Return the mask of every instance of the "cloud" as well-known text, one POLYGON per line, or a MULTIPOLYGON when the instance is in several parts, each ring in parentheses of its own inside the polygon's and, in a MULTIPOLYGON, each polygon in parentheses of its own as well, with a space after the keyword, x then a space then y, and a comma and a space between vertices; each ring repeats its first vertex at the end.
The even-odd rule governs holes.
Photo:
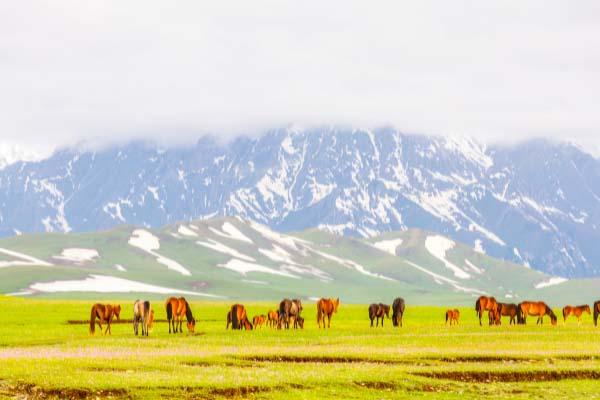
POLYGON ((209 133, 230 137, 292 122, 304 124, 348 124, 362 127, 389 124, 408 132, 467 134, 483 140, 518 140, 536 135, 599 144, 600 114, 597 109, 600 90, 600 7, 593 1, 571 3, 548 1, 483 3, 479 2, 356 2, 350 1, 312 2, 206 2, 90 1, 38 3, 26 1, 0 4, 0 130, 3 140, 32 145, 58 146, 85 140, 123 140, 142 137, 179 143, 209 133))

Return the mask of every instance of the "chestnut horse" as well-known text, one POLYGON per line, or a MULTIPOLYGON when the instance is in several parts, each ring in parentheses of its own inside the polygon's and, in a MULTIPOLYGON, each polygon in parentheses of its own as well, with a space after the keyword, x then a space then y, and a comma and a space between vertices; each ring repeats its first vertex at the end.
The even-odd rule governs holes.
POLYGON ((484 312, 488 310, 489 325, 493 324, 496 313, 498 307, 498 303, 494 297, 480 296, 477 300, 475 305, 475 309, 479 319, 480 326, 482 326, 482 317, 484 312))
POLYGON ((186 299, 183 297, 178 298, 171 297, 167 299, 165 304, 168 324, 169 324, 169 333, 171 333, 171 325, 173 328, 173 333, 182 332, 182 326, 184 315, 187 321, 187 327, 189 332, 194 333, 196 322, 194 318, 190 307, 186 299))
POLYGON ((330 323, 333 313, 337 313, 339 307, 340 301, 338 297, 334 300, 330 298, 321 298, 317 303, 317 321, 320 329, 321 327, 321 321, 323 324, 323 328, 325 328, 325 317, 328 321, 327 327, 330 328, 330 323))
POLYGON ((600 314, 600 300, 595 302, 593 307, 594 311, 594 323, 596 327, 598 322, 598 317, 600 314))
POLYGON ((252 326, 253 324, 255 328, 262 327, 263 323, 264 325, 266 321, 266 316, 264 315, 258 315, 253 317, 252 326))
POLYGON ((459 324, 460 313, 461 312, 457 309, 450 310, 450 309, 446 311, 446 320, 445 324, 448 324, 448 321, 450 326, 452 326, 453 322, 457 325, 459 324))
POLYGON ((509 325, 517 324, 519 317, 519 310, 517 305, 513 303, 499 303, 495 314, 494 315, 494 321, 497 325, 501 325, 501 317, 506 316, 510 317, 509 321, 509 325))
POLYGON ((392 316, 392 320, 393 326, 397 327, 398 326, 402 327, 402 321, 405 308, 405 302, 403 298, 396 298, 393 303, 392 308, 393 311, 392 316))
POLYGON ((578 322, 578 326, 581 322, 581 318, 583 313, 585 312, 589 315, 591 315, 591 311, 589 305, 585 304, 587 305, 573 306, 568 305, 564 307, 562 311, 563 313, 564 323, 566 323, 566 320, 569 315, 573 315, 577 318, 578 322))
POLYGON ((543 324, 543 316, 548 315, 551 319, 552 326, 557 324, 557 318, 552 310, 546 303, 542 302, 536 302, 526 301, 519 304, 519 312, 524 324, 528 315, 537 316, 537 324, 543 324))
POLYGON ((386 316, 389 318, 389 314, 390 306, 380 303, 378 304, 371 304, 368 309, 370 321, 370 326, 373 327, 373 322, 376 318, 376 325, 378 328, 379 322, 380 317, 382 322, 382 326, 383 328, 383 323, 386 316))
POLYGON ((227 315, 227 324, 226 329, 228 329, 231 323, 233 330, 240 330, 243 328, 246 330, 252 330, 253 326, 248 319, 247 314, 245 307, 241 304, 233 304, 231 308, 227 315))
POLYGON ((279 320, 279 311, 269 310, 267 314, 267 326, 274 328, 276 327, 279 320))
POLYGON ((106 331, 104 333, 106 336, 106 333, 111 334, 110 324, 113 316, 119 320, 120 318, 121 306, 117 304, 104 304, 96 303, 91 307, 90 325, 89 330, 92 335, 95 333, 95 324, 97 323, 102 333, 102 323, 106 323, 107 325, 106 331), (98 320, 96 323, 96 317, 98 320))

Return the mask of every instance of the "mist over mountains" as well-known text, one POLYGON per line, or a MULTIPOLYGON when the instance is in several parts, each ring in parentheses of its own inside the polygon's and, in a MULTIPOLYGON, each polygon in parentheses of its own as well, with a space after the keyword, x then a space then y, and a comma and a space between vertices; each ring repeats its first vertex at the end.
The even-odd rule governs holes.
POLYGON ((386 232, 417 228, 439 233, 493 256, 530 266, 551 275, 569 277, 599 276, 600 249, 595 245, 600 238, 596 222, 600 212, 600 161, 573 145, 537 140, 510 146, 485 146, 469 139, 404 134, 393 129, 364 130, 327 127, 310 129, 288 128, 273 130, 258 138, 239 137, 226 145, 204 136, 194 146, 165 148, 145 142, 133 142, 100 150, 64 149, 43 160, 0 163, 0 235, 7 236, 28 232, 69 232, 101 230, 124 224, 154 227, 201 218, 236 215, 259 222, 279 231, 298 231, 313 227, 343 235, 370 237, 386 232))

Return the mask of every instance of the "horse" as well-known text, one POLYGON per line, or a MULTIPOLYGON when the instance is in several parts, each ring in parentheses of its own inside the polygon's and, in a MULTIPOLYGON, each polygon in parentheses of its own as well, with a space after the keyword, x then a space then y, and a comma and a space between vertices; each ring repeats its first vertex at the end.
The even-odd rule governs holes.
POLYGON ((542 302, 537 302, 525 301, 520 303, 518 307, 523 323, 526 323, 526 319, 528 315, 537 316, 537 324, 543 324, 543 318, 546 314, 550 317, 552 325, 557 325, 557 318, 552 310, 546 303, 542 302))
POLYGON ((106 333, 111 334, 110 324, 113 316, 120 320, 121 306, 117 304, 104 304, 96 303, 91 307, 90 325, 89 330, 92 335, 95 333, 95 324, 97 323, 102 333, 102 323, 106 323, 107 325, 106 331, 104 333, 106 336, 106 333), (96 323, 96 317, 98 320, 96 323))
POLYGON ((256 328, 258 327, 262 327, 266 320, 266 316, 264 315, 258 315, 253 317, 252 325, 256 328))
POLYGON ((149 314, 148 323, 148 332, 152 331, 153 324, 154 320, 154 311, 155 310, 151 309, 149 314))
POLYGON ((295 330, 298 326, 301 329, 305 328, 304 327, 304 318, 300 316, 298 316, 295 321, 294 324, 294 328, 295 330))
POLYGON ((295 321, 300 315, 300 314, 303 309, 300 299, 289 300, 291 299, 283 299, 280 303, 279 307, 279 311, 278 330, 285 326, 286 329, 289 329, 291 322, 294 327, 296 326, 295 321))
POLYGON ((594 312, 594 325, 597 326, 598 324, 598 318, 600 314, 600 300, 598 301, 596 301, 593 306, 594 312))
POLYGON ((492 325, 493 321, 498 305, 496 300, 494 297, 480 296, 477 300, 475 305, 475 309, 479 319, 480 326, 482 326, 482 318, 484 311, 488 311, 489 325, 492 325))
POLYGON ((405 303, 404 299, 399 297, 394 300, 392 307, 393 312, 392 315, 392 320, 393 326, 397 327, 398 326, 402 327, 402 321, 405 308, 405 303))
POLYGON ((452 326, 453 322, 457 325, 459 324, 460 312, 457 308, 452 310, 450 309, 446 311, 446 317, 445 315, 446 320, 445 324, 450 324, 448 325, 452 326))
POLYGON ((279 319, 279 311, 269 310, 267 314, 267 326, 274 328, 277 326, 279 319))
POLYGON ((142 336, 148 336, 148 331, 150 319, 150 311, 151 309, 149 301, 145 301, 135 300, 133 308, 133 326, 134 332, 137 337, 138 333, 138 326, 141 322, 142 330, 142 336))
POLYGON ((390 306, 380 303, 378 304, 371 304, 368 309, 370 321, 370 326, 373 327, 373 322, 376 318, 376 326, 380 325, 379 324, 379 319, 381 318, 383 328, 383 322, 386 316, 389 318, 389 312, 390 306))
POLYGON ((566 320, 569 315, 573 315, 577 318, 578 322, 578 326, 581 322, 581 317, 584 312, 585 312, 589 315, 591 315, 591 311, 589 305, 585 304, 587 305, 573 306, 568 305, 564 307, 562 311, 564 320, 564 323, 566 323, 566 320))
POLYGON ((330 328, 330 324, 333 313, 337 313, 339 307, 340 301, 338 297, 334 300, 331 298, 321 298, 317 303, 317 320, 319 328, 321 328, 321 321, 323 324, 323 328, 326 329, 325 322, 326 317, 328 321, 327 328, 330 328))
POLYGON ((187 327, 189 332, 194 333, 196 322, 193 316, 191 309, 187 300, 183 297, 177 298, 171 297, 167 299, 165 304, 168 324, 169 324, 169 333, 171 333, 171 325, 173 328, 173 333, 182 332, 182 326, 184 315, 187 321, 187 327), (178 321, 179 325, 176 325, 178 321))
POLYGON ((243 328, 246 330, 252 330, 253 326, 248 319, 247 314, 245 307, 241 304, 233 304, 231 308, 227 315, 227 325, 226 329, 228 329, 230 324, 232 325, 232 330, 240 330, 243 328))
POLYGON ((501 325, 501 316, 510 316, 509 325, 516 324, 518 321, 518 316, 519 314, 517 305, 512 303, 499 303, 496 311, 494 320, 497 325, 501 325))

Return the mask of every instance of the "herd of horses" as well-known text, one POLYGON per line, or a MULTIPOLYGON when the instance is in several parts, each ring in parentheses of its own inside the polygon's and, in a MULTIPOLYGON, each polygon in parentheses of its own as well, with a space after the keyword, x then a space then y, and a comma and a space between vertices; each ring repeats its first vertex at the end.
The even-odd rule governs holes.
MULTIPOLYGON (((254 316, 251 322, 244 304, 235 303, 231 306, 226 317, 226 329, 241 330, 251 330, 265 326, 278 329, 304 329, 303 307, 300 299, 286 299, 281 301, 276 309, 254 316)), ((503 317, 509 317, 509 324, 526 324, 528 316, 537 317, 537 324, 543 324, 543 318, 548 315, 552 325, 556 325, 558 319, 552 308, 542 301, 526 301, 516 304, 498 302, 494 297, 480 296, 475 303, 475 310, 481 327, 483 316, 487 310, 489 325, 500 325, 503 317)), ((184 297, 171 297, 166 300, 165 304, 169 333, 181 333, 184 319, 189 332, 194 333, 196 322, 189 304, 184 297)), ((405 300, 399 297, 393 301, 392 306, 381 303, 369 304, 368 311, 371 327, 375 320, 375 327, 383 326, 385 317, 390 318, 390 308, 392 312, 392 323, 394 327, 402 327, 405 308, 405 300)), ((103 332, 102 324, 107 325, 104 334, 111 334, 110 324, 113 319, 120 320, 121 306, 117 304, 103 304, 97 303, 92 306, 89 329, 90 333, 94 335, 96 323, 103 332)), ((135 300, 133 307, 133 329, 136 336, 141 325, 141 336, 148 336, 154 321, 154 312, 149 301, 135 300)), ((317 314, 317 323, 319 328, 330 328, 332 316, 337 312, 340 305, 340 298, 321 298, 316 302, 317 314)), ((593 308, 594 325, 597 326, 600 313, 600 300, 595 302, 591 310, 590 305, 566 306, 562 309, 564 323, 571 314, 576 317, 579 325, 584 312, 591 316, 593 308)), ((459 325, 460 313, 459 309, 448 309, 445 314, 445 323, 451 325, 459 325)))

